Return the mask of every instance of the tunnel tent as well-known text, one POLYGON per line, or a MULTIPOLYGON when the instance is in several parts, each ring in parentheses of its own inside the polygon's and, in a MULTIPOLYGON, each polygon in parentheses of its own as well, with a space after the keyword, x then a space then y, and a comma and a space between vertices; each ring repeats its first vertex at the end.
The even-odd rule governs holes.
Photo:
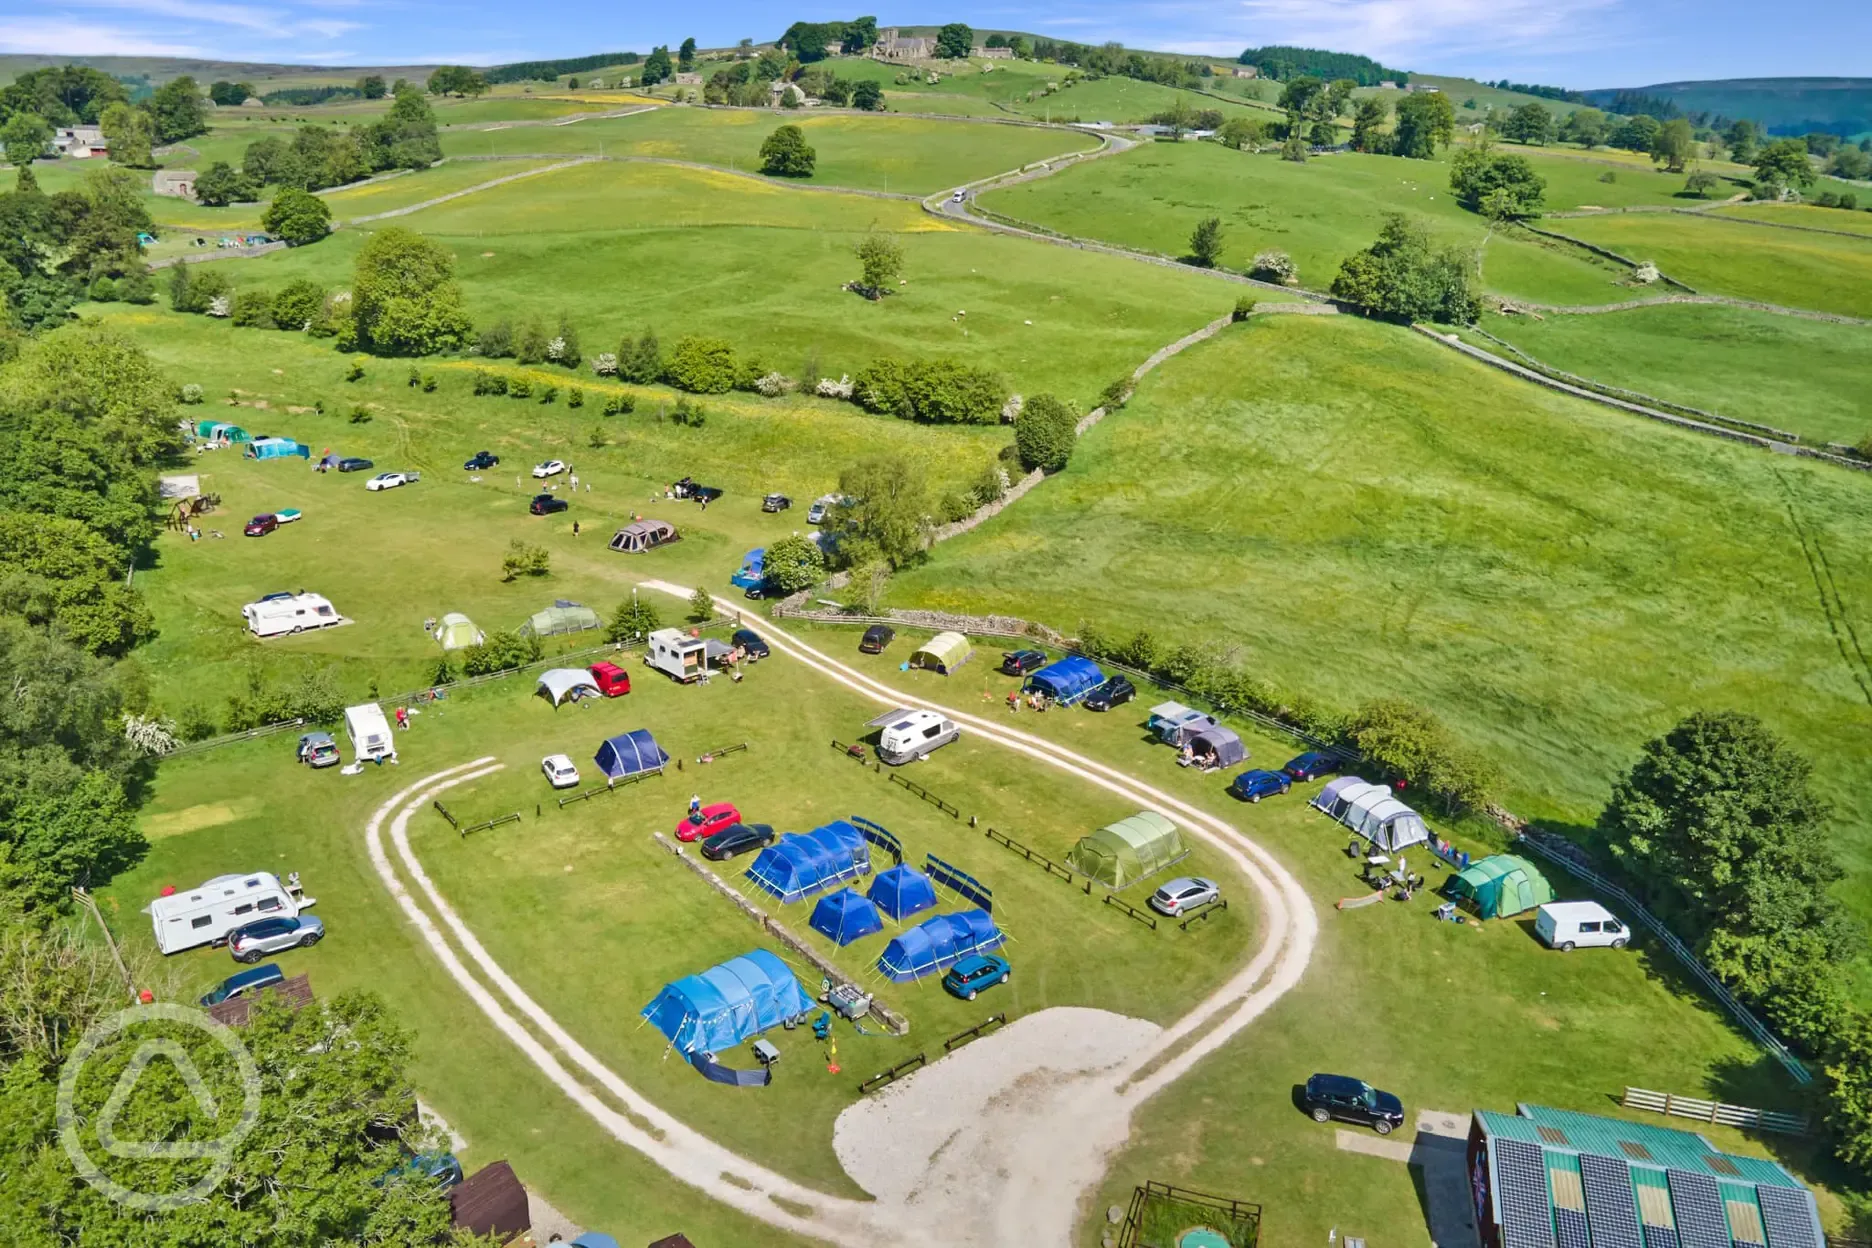
POLYGON ((1038 692, 1059 703, 1068 704, 1076 702, 1105 681, 1105 675, 1091 660, 1079 655, 1069 655, 1040 669, 1027 678, 1023 688, 1030 691, 1038 692))
POLYGON ((1383 785, 1374 785, 1365 791, 1346 797, 1338 817, 1341 823, 1355 830, 1361 827, 1369 813, 1381 805, 1393 800, 1391 789, 1383 785))
POLYGON ((263 437, 246 442, 245 457, 261 460, 291 457, 310 458, 310 447, 291 439, 274 437, 263 437))
POLYGON ((805 834, 784 833, 778 841, 762 850, 744 875, 757 887, 788 904, 863 875, 870 870, 869 845, 855 826, 841 819, 805 834))
POLYGON ((882 931, 883 925, 878 906, 849 887, 822 897, 816 905, 809 925, 842 947, 864 937, 882 931))
POLYGON ((914 651, 907 662, 911 668, 935 671, 946 676, 952 674, 972 656, 973 648, 967 637, 960 632, 946 631, 935 635, 914 651))
POLYGON ((603 628, 603 621, 596 611, 584 605, 559 599, 551 606, 534 613, 519 627, 521 636, 540 637, 560 635, 603 628))
POLYGON ((1342 775, 1327 782, 1309 804, 1323 813, 1331 815, 1341 794, 1354 787, 1364 787, 1369 783, 1354 775, 1342 775))
POLYGON ((451 612, 442 616, 432 635, 445 651, 458 650, 481 644, 486 636, 469 617, 461 613, 451 612))
POLYGON ((1328 813, 1341 822, 1348 823, 1355 817, 1354 810, 1361 803, 1368 806, 1391 795, 1388 785, 1364 784, 1346 787, 1337 794, 1328 813))
POLYGON ((1349 825, 1355 832, 1386 852, 1395 853, 1429 840, 1429 833, 1420 815, 1395 797, 1388 797, 1366 810, 1357 822, 1349 825))
POLYGON ((1515 855, 1493 855, 1476 862, 1452 877, 1445 887, 1447 895, 1456 900, 1472 902, 1480 918, 1507 918, 1533 909, 1556 899, 1551 885, 1533 864, 1515 855))
POLYGON ((775 954, 758 949, 697 974, 667 984, 641 1012, 641 1017, 661 1031, 675 1048, 686 1054, 722 1052, 812 1010, 811 1002, 792 970, 775 954))
POLYGON ((601 695, 601 689, 593 675, 586 669, 558 668, 543 672, 537 682, 536 692, 545 695, 555 708, 568 699, 575 701, 584 697, 596 697, 601 695))
POLYGON ((1171 820, 1156 811, 1144 811, 1100 829, 1082 838, 1067 854, 1067 864, 1081 874, 1112 889, 1123 888, 1164 869, 1187 854, 1179 829, 1171 820))
POLYGON ((1218 725, 1203 730, 1190 739, 1189 744, 1194 759, 1206 769, 1231 766, 1241 762, 1247 758, 1247 751, 1238 735, 1229 729, 1218 725))
POLYGON ((613 781, 641 774, 660 771, 669 760, 669 756, 657 743, 648 729, 637 729, 611 738, 602 743, 595 756, 595 763, 613 781))
POLYGON ((252 435, 242 427, 223 421, 204 420, 196 424, 196 436, 205 440, 226 444, 238 443, 251 441, 252 435))
POLYGON ((910 916, 938 905, 933 884, 928 876, 904 863, 877 873, 866 895, 884 914, 899 922, 910 916))
POLYGON ((965 957, 998 948, 1007 939, 987 912, 976 909, 935 916, 902 932, 889 943, 879 958, 877 968, 893 982, 908 982, 939 974, 965 957))

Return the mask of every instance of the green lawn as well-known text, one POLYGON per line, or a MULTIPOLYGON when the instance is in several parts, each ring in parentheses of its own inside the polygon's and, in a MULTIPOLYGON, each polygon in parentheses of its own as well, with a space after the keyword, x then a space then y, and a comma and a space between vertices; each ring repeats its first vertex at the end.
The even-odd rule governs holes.
POLYGON ((1216 109, 1230 115, 1252 112, 1265 118, 1271 114, 1255 93, 1259 84, 1243 82, 1237 92, 1231 80, 1217 80, 1213 89, 1243 98, 1217 100, 1213 95, 1119 77, 1067 82, 1070 67, 1011 60, 975 61, 943 67, 935 84, 914 69, 866 58, 840 58, 828 63, 840 77, 875 81, 885 88, 891 107, 908 111, 960 111, 989 116, 1025 115, 1039 120, 1141 122, 1170 109, 1179 97, 1193 109, 1216 109), (908 76, 909 82, 897 83, 898 76, 908 76))
POLYGON ((1790 501, 1827 558, 1845 610, 1860 630, 1872 599, 1872 493, 1862 476, 1694 436, 1530 387, 1391 327, 1344 318, 1267 318, 1195 348, 1150 376, 1131 406, 1090 433, 1068 468, 994 523, 944 545, 893 588, 898 603, 1010 613, 1071 629, 1081 620, 1233 649, 1272 683, 1345 706, 1391 693, 1428 705, 1502 768, 1504 803, 1524 816, 1588 826, 1642 742, 1696 707, 1754 711, 1815 762, 1821 788, 1838 803, 1837 835, 1855 882, 1842 894, 1865 915, 1872 843, 1862 832, 1872 811, 1856 778, 1872 707, 1836 641, 1788 518, 1790 501))
POLYGON ((391 211, 508 176, 543 167, 551 162, 535 160, 508 161, 459 161, 329 191, 322 196, 335 222, 342 223, 358 217, 391 211))
POLYGON ((1714 293, 1864 318, 1872 316, 1872 243, 1831 235, 1767 229, 1720 219, 1680 216, 1624 215, 1562 221, 1562 232, 1608 248, 1637 261, 1652 260, 1665 273, 1705 293, 1714 293))
POLYGON ((1855 443, 1872 431, 1872 416, 1866 412, 1866 378, 1872 374, 1872 338, 1865 329, 1719 306, 1665 305, 1596 316, 1486 317, 1484 328, 1554 367, 1723 415, 1772 425, 1816 440, 1855 443))
POLYGON ((1736 205, 1715 210, 1720 217, 1804 226, 1827 230, 1872 235, 1872 212, 1823 208, 1808 204, 1774 204, 1759 203, 1736 205))

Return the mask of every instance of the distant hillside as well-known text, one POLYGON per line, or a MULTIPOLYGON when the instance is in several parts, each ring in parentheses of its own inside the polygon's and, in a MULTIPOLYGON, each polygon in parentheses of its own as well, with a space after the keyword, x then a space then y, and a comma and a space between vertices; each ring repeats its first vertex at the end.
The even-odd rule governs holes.
POLYGON ((331 67, 221 61, 184 58, 101 56, 50 56, 31 54, 0 54, 0 84, 10 82, 20 74, 36 69, 71 64, 94 68, 123 79, 145 78, 156 85, 188 74, 205 85, 217 80, 250 82, 269 91, 292 87, 348 83, 365 74, 380 74, 391 80, 397 78, 426 79, 436 66, 377 66, 331 67))
POLYGON ((1597 90, 1584 93, 1602 107, 1622 90, 1671 101, 1684 114, 1706 113, 1731 118, 1747 118, 1762 123, 1773 134, 1796 134, 1819 131, 1855 136, 1872 130, 1872 78, 1772 78, 1664 83, 1634 88, 1597 90))

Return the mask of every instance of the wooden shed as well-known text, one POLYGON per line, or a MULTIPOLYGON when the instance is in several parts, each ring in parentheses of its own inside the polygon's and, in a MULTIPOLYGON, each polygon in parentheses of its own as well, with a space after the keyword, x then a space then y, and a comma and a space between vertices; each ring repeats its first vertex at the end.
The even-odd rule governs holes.
POLYGON ((503 1242, 529 1229, 531 1224, 527 1194, 508 1162, 500 1160, 483 1167, 452 1190, 449 1194, 453 1226, 479 1236, 494 1235, 503 1242))

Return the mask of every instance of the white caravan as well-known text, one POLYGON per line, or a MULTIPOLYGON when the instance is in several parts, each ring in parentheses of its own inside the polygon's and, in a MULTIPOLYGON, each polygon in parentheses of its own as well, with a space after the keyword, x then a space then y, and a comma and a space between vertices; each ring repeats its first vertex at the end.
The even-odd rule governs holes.
POLYGON ((235 929, 265 917, 294 917, 317 902, 304 896, 296 874, 289 874, 285 885, 272 873, 259 872, 248 875, 226 875, 214 878, 195 889, 158 898, 147 907, 158 949, 166 955, 204 944, 222 942, 235 929))
POLYGON ((243 606, 242 613, 249 629, 255 636, 264 638, 303 631, 307 629, 335 626, 344 622, 343 618, 326 598, 319 594, 303 592, 295 594, 277 595, 243 606))
POLYGON ((344 715, 346 732, 352 744, 357 762, 398 762, 393 733, 382 710, 375 702, 347 708, 344 715))
POLYGON ((707 672, 707 641, 691 636, 678 629, 668 628, 650 633, 646 640, 645 663, 678 681, 685 683, 696 680, 707 672))
POLYGON ((1598 903, 1587 901, 1545 903, 1537 909, 1535 924, 1536 933, 1548 947, 1569 952, 1577 946, 1624 948, 1629 941, 1630 929, 1598 903))
POLYGON ((957 739, 960 734, 959 727, 951 720, 936 712, 928 710, 900 709, 870 721, 868 726, 882 728, 877 748, 878 756, 886 763, 897 765, 916 760, 957 739))

